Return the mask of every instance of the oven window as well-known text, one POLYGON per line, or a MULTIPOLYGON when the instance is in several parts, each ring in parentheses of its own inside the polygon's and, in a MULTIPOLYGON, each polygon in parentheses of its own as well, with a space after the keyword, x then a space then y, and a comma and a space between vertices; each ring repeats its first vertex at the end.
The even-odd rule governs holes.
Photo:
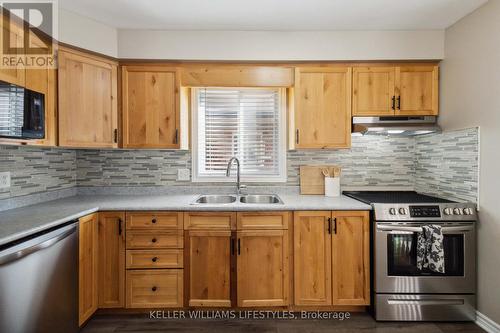
POLYGON ((460 234, 455 235, 451 234, 444 234, 445 274, 433 272, 427 269, 421 270, 417 269, 416 260, 416 254, 417 236, 415 232, 412 234, 388 234, 388 276, 464 276, 464 236, 460 234))

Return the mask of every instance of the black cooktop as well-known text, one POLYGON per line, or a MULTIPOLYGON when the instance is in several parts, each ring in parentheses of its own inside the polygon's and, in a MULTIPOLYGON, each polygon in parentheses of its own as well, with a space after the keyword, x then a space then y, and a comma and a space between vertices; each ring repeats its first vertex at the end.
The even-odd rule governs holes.
POLYGON ((414 191, 343 191, 343 194, 350 197, 363 202, 367 204, 380 203, 392 203, 396 204, 405 203, 450 203, 454 201, 451 201, 418 193, 414 191))

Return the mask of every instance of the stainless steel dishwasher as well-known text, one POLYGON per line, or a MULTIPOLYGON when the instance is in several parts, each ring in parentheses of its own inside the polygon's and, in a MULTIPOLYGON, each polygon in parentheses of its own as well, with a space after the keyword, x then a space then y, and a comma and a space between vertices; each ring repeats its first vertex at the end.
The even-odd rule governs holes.
POLYGON ((59 333, 78 332, 78 244, 77 221, 73 221, 67 224, 0 247, 0 332, 19 333, 44 332, 59 333))

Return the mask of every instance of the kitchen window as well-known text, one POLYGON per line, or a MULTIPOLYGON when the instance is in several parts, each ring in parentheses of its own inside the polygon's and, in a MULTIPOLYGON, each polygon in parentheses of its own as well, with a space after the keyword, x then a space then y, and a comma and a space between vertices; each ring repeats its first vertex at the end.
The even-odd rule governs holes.
POLYGON ((240 160, 242 181, 249 182, 286 182, 286 154, 285 89, 277 88, 197 88, 192 90, 192 99, 193 109, 192 126, 193 154, 192 158, 193 170, 193 181, 206 182, 225 182, 234 181, 234 177, 229 178, 225 176, 228 160, 234 156, 240 160))

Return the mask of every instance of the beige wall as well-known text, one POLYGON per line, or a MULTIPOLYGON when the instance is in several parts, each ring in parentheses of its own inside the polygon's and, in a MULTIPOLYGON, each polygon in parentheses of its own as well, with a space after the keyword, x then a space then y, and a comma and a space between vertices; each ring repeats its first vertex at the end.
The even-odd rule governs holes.
POLYGON ((62 42, 82 48, 114 57, 117 57, 117 30, 111 27, 83 16, 63 9, 59 7, 59 20, 58 39, 62 42))
POLYGON ((480 126, 480 220, 478 234, 478 310, 496 322, 500 323, 500 155, 500 0, 490 0, 488 3, 446 30, 445 37, 445 59, 442 64, 441 79, 442 100, 440 122, 445 130, 476 126, 480 126))
POLYGON ((411 59, 442 59, 444 54, 444 30, 424 31, 266 31, 163 31, 141 30, 118 30, 118 53, 120 58, 171 59, 200 60, 303 60, 388 60, 411 59))

